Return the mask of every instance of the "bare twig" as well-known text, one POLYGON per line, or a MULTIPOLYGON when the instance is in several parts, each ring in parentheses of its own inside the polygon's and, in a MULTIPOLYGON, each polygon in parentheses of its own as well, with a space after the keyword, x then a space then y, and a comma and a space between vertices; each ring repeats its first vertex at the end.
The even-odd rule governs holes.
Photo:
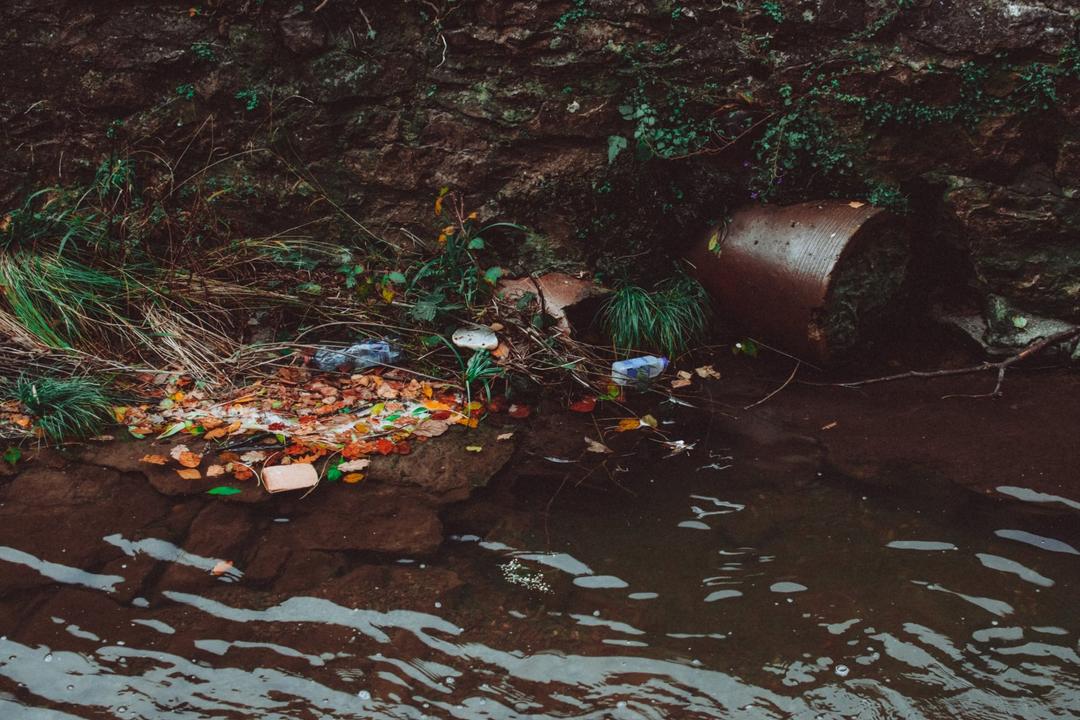
POLYGON ((792 372, 782 385, 759 400, 751 404, 744 406, 742 410, 748 410, 763 404, 786 388, 794 379, 802 362, 797 360, 792 372))
POLYGON ((947 395, 946 398, 959 397, 981 398, 986 397, 998 397, 1002 395, 1001 389, 1007 369, 1011 366, 1035 355, 1052 346, 1080 337, 1080 327, 1075 327, 1051 335, 1034 342, 1018 353, 998 362, 984 362, 977 365, 962 368, 927 371, 913 370, 901 373, 846 383, 833 383, 837 386, 853 388, 911 378, 944 377, 996 370, 997 376, 995 387, 991 393, 967 395, 947 395))

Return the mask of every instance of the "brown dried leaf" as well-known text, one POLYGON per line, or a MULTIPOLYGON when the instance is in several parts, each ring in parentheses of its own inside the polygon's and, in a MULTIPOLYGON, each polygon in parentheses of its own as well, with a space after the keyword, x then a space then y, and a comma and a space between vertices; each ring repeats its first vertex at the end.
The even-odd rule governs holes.
POLYGON ((181 468, 174 471, 182 478, 186 480, 198 480, 202 478, 202 474, 198 469, 190 468, 181 468))
POLYGON ((601 453, 611 453, 614 451, 604 444, 588 437, 584 437, 587 446, 586 449, 588 452, 601 453))
POLYGON ((338 466, 338 470, 344 473, 357 472, 365 469, 369 466, 371 461, 365 457, 341 463, 338 466))
POLYGON ((159 465, 166 465, 169 459, 164 456, 156 454, 148 454, 141 457, 141 462, 159 465))
POLYGON ((436 437, 446 432, 450 426, 445 420, 427 419, 416 426, 413 431, 413 434, 420 437, 436 437))

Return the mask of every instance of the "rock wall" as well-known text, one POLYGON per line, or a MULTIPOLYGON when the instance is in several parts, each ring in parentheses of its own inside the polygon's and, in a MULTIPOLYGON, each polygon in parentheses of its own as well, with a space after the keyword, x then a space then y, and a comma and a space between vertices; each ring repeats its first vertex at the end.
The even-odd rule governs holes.
POLYGON ((778 202, 834 195, 853 196, 906 209, 920 228, 921 271, 941 285, 960 281, 1033 310, 1080 319, 1080 132, 1078 16, 1073 0, 738 0, 731 2, 600 0, 330 0, 291 3, 266 0, 89 3, 72 0, 8 0, 0 10, 0 154, 0 207, 15 207, 35 188, 89 182, 121 158, 157 219, 144 230, 148 244, 167 229, 196 250, 213 233, 264 235, 318 220, 312 233, 343 243, 380 236, 393 244, 438 233, 431 203, 442 186, 458 190, 483 216, 529 224, 536 234, 501 249, 521 270, 595 263, 603 270, 666 266, 643 258, 677 251, 735 206, 763 198, 778 202), (211 219, 194 223, 195 206, 211 210, 211 219))

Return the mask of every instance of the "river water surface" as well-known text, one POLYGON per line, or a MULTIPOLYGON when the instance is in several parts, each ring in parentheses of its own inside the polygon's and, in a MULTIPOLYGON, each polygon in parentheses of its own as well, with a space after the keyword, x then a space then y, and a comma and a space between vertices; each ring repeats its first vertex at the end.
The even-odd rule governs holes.
POLYGON ((462 513, 436 557, 358 558, 315 585, 250 583, 241 564, 215 577, 209 572, 221 558, 199 556, 132 527, 84 540, 118 549, 127 560, 106 568, 69 566, 62 547, 44 557, 26 552, 0 530, 0 573, 33 571, 52 584, 3 594, 8 627, 0 627, 0 718, 238 718, 907 718, 1059 718, 1080 716, 1079 599, 1080 525, 1069 506, 1031 503, 1020 494, 993 501, 966 490, 920 494, 893 482, 886 489, 849 480, 796 453, 785 457, 725 445, 688 425, 682 431, 694 449, 667 457, 668 447, 648 442, 639 453, 609 457, 601 468, 581 462, 564 464, 533 458, 546 479, 521 473, 510 492, 489 499, 483 524, 462 513), (121 592, 128 568, 156 574, 142 595, 121 592), (199 569, 205 581, 170 586, 168 568, 177 564, 199 569))

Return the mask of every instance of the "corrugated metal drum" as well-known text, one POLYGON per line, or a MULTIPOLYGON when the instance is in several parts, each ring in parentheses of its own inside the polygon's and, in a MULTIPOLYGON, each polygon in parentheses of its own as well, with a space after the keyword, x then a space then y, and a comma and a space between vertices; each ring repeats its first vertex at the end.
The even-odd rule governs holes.
POLYGON ((854 345, 857 336, 893 299, 902 283, 909 255, 908 237, 903 225, 894 215, 865 203, 831 200, 784 206, 754 206, 737 211, 728 223, 713 228, 689 256, 698 277, 727 315, 767 342, 774 343, 799 357, 824 361, 839 355, 854 345))

